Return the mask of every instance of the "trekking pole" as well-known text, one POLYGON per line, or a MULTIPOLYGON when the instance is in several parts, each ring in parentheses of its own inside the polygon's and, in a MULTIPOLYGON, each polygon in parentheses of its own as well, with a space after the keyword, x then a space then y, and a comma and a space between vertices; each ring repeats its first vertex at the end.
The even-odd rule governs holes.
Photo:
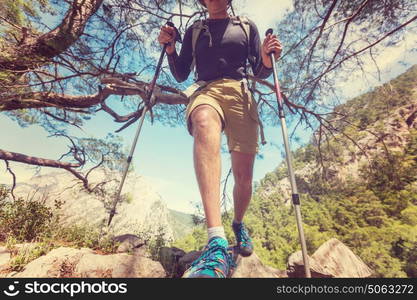
MULTIPOLYGON (((153 93, 156 82, 159 75, 165 54, 168 44, 164 44, 156 69, 153 79, 150 84, 147 93, 145 103, 140 119, 139 123, 130 152, 125 165, 124 171, 121 182, 118 189, 117 193, 112 205, 108 222, 108 226, 110 226, 112 219, 116 213, 116 207, 120 197, 121 193, 127 174, 135 149, 137 142, 144 120, 146 114, 153 104, 152 102, 153 98, 153 93)), ((168 26, 175 28, 176 32, 176 41, 182 42, 178 31, 175 26, 172 22, 167 22, 168 26)))
MULTIPOLYGON (((305 239, 300 208, 300 201, 295 179, 294 171, 293 171, 291 154, 289 144, 286 122, 283 107, 283 100, 281 92, 277 74, 275 57, 273 52, 269 53, 273 68, 273 73, 275 85, 275 91, 277 99, 279 113, 279 117, 281 121, 282 133, 285 147, 286 155, 286 160, 288 171, 292 192, 292 200, 295 210, 297 224, 302 251, 303 261, 304 261, 305 273, 306 278, 311 278, 310 269, 305 239)), ((273 33, 273 29, 268 29, 266 32, 266 36, 273 33)))

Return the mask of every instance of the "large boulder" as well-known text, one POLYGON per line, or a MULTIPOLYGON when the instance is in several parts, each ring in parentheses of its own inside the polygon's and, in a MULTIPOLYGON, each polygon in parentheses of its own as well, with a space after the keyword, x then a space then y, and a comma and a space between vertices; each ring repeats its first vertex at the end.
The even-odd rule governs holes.
POLYGON ((191 266, 192 262, 196 260, 202 253, 202 251, 191 251, 180 258, 178 262, 178 267, 176 273, 177 277, 182 277, 185 271, 191 266))
POLYGON ((131 234, 123 234, 125 235, 120 235, 113 238, 113 240, 119 243, 118 249, 116 251, 117 253, 121 253, 130 252, 137 248, 139 248, 145 245, 145 241, 138 237, 138 236, 131 234))
POLYGON ((364 278, 372 276, 373 272, 366 264, 345 245, 334 237, 319 247, 312 257, 324 269, 334 277, 343 278, 364 278))
POLYGON ((157 278, 166 277, 166 273, 160 263, 140 255, 135 251, 131 254, 124 253, 118 254, 102 255, 94 253, 91 249, 84 248, 80 249, 76 249, 64 247, 60 247, 51 251, 46 255, 42 256, 26 265, 22 272, 12 274, 11 277, 25 278, 29 277, 33 277, 37 278, 42 277, 52 278, 65 277, 90 277, 103 278, 107 277, 112 278, 157 278))
MULTIPOLYGON (((309 258, 311 276, 317 278, 329 277, 336 278, 364 278, 372 276, 372 270, 357 256, 345 245, 337 239, 332 238, 318 248, 316 252, 309 258)), ((287 270, 289 277, 297 277, 295 278, 305 277, 304 264, 301 251, 298 251, 289 257, 287 265, 287 270)))
POLYGON ((124 253, 122 254, 103 255, 91 254, 86 254, 80 259, 74 270, 76 274, 82 277, 100 277, 123 278, 161 278, 166 277, 166 273, 160 263, 145 257, 133 254, 131 255, 124 253))
POLYGON ((174 247, 171 248, 167 247, 162 247, 159 252, 159 260, 162 265, 167 273, 168 277, 180 277, 178 276, 179 270, 178 272, 179 266, 179 261, 186 253, 182 250, 178 248, 174 247))
MULTIPOLYGON (((294 278, 301 278, 305 277, 305 271, 303 258, 301 250, 290 255, 287 262, 287 272, 289 277, 294 278)), ((312 257, 308 256, 309 263, 311 276, 314 278, 329 278, 333 277, 332 274, 328 273, 324 268, 315 261, 312 257)))
POLYGON ((77 276, 72 276, 74 267, 79 260, 82 256, 88 253, 93 253, 93 251, 87 248, 77 249, 64 247, 60 247, 51 251, 47 254, 36 259, 32 261, 24 267, 23 271, 13 274, 12 277, 18 277, 25 278, 32 277, 36 278, 45 277, 49 278, 68 277, 79 277, 77 276))
POLYGON ((288 277, 287 272, 275 269, 271 267, 264 265, 255 252, 250 257, 243 257, 239 255, 236 255, 236 247, 234 250, 235 258, 235 262, 237 265, 231 277, 234 278, 284 278, 288 277))

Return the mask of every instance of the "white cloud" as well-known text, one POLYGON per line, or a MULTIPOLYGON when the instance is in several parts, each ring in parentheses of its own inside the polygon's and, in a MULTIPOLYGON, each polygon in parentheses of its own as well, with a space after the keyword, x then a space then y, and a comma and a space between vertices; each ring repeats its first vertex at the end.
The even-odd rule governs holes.
MULTIPOLYGON (((237 0, 233 2, 233 7, 237 15, 241 15, 249 17, 253 21, 254 21, 258 28, 260 33, 261 34, 271 27, 275 27, 273 26, 282 19, 286 10, 290 10, 293 8, 292 4, 292 0, 260 0, 256 1, 252 0, 237 0)), ((195 9, 191 7, 183 7, 182 14, 192 15, 195 9)), ((173 18, 174 23, 178 26, 179 24, 179 20, 178 16, 173 18)), ((175 12, 179 12, 178 4, 173 10, 175 12)))
MULTIPOLYGON (((30 169, 25 165, 20 163, 10 162, 9 161, 9 166, 12 171, 16 176, 16 183, 20 183, 27 182, 34 176, 35 172, 34 168, 30 169)), ((11 174, 4 168, 0 173, 0 184, 4 184, 10 186, 13 184, 13 178, 11 174)))
POLYGON ((404 36, 404 40, 400 44, 396 46, 384 49, 384 50, 377 59, 378 64, 379 68, 383 69, 387 69, 393 64, 403 60, 407 60, 409 55, 414 55, 409 52, 410 49, 415 49, 417 46, 417 33, 413 32, 407 32, 404 36))
POLYGON ((194 213, 194 207, 191 203, 196 203, 200 201, 200 196, 197 183, 194 179, 192 182, 181 182, 172 177, 172 179, 160 176, 161 177, 157 177, 145 176, 149 181, 155 189, 161 196, 163 200, 169 208, 187 213, 194 213))
POLYGON ((350 74, 348 81, 338 81, 338 87, 341 92, 343 99, 353 98, 370 90, 369 89, 384 83, 404 72, 409 68, 409 66, 417 63, 417 57, 412 50, 417 48, 417 33, 410 31, 405 33, 402 42, 395 46, 384 48, 382 46, 378 46, 379 54, 375 57, 375 61, 373 61, 367 52, 363 58, 364 64, 361 69, 358 69, 350 74), (380 73, 380 78, 379 79, 377 66, 378 66, 380 73))
POLYGON ((258 28, 259 32, 262 38, 264 32, 269 28, 274 28, 276 23, 278 23, 283 17, 286 10, 290 10, 293 8, 291 0, 283 0, 279 1, 275 0, 260 0, 256 1, 252 0, 243 0, 241 1, 235 1, 235 5, 237 9, 236 13, 239 14, 245 15, 255 22, 258 28))

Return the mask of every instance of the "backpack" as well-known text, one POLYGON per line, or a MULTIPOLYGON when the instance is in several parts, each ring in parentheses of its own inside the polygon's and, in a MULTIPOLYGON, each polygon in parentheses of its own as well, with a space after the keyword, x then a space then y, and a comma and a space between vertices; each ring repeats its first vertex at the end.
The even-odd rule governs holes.
MULTIPOLYGON (((191 66, 191 70, 197 71, 195 67, 196 61, 196 56, 195 52, 197 41, 200 35, 203 30, 208 31, 209 29, 208 25, 206 24, 204 20, 197 20, 192 26, 192 54, 193 58, 191 66)), ((233 16, 231 18, 233 25, 237 25, 241 26, 246 36, 247 42, 248 59, 250 63, 254 64, 255 58, 250 55, 250 25, 249 21, 246 17, 240 16, 233 16)), ((210 35, 209 47, 212 47, 212 40, 210 35)))

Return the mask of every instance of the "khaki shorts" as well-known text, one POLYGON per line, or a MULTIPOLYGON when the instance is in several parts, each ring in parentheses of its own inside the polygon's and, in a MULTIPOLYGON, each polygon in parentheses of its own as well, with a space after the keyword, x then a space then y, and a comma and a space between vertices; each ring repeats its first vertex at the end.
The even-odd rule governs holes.
POLYGON ((258 152, 259 119, 257 105, 250 93, 245 92, 245 87, 241 81, 230 79, 221 79, 210 83, 206 86, 192 95, 186 110, 186 116, 188 131, 192 136, 192 125, 190 116, 193 110, 199 105, 206 104, 214 108, 220 116, 222 121, 222 128, 227 138, 229 152, 235 151, 254 154, 258 152))

